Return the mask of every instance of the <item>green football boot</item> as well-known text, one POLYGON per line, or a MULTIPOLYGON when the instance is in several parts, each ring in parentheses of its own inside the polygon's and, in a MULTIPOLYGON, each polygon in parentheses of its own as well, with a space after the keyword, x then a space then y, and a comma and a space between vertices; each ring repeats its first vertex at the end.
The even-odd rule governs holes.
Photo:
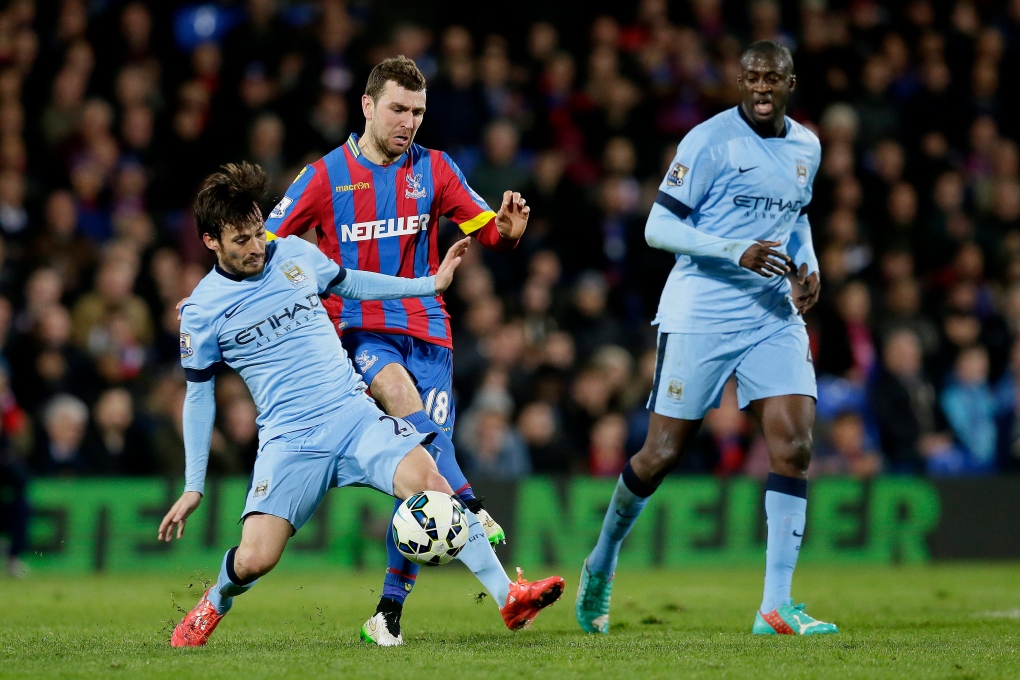
POLYGON ((804 612, 805 604, 792 605, 792 600, 767 613, 757 612, 752 630, 754 635, 815 635, 838 634, 838 627, 834 624, 817 620, 804 612))
POLYGON ((486 535, 487 539, 491 545, 506 544, 506 539, 505 532, 499 524, 495 522, 489 513, 485 509, 480 509, 475 513, 486 535))
POLYGON ((581 573, 577 597, 575 605, 575 616, 583 631, 589 633, 609 634, 609 617, 610 601, 614 576, 596 572, 589 572, 586 559, 581 573))

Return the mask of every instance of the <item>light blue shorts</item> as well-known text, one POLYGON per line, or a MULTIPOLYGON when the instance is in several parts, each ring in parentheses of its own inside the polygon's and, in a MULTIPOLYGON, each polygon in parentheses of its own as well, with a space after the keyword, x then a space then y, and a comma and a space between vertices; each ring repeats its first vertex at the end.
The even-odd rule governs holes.
POLYGON ((242 519, 253 513, 269 514, 288 520, 296 532, 312 515, 329 488, 352 485, 370 486, 392 496, 396 468, 404 457, 419 444, 429 439, 431 433, 420 433, 408 421, 384 414, 367 395, 357 395, 329 421, 278 436, 261 445, 254 467, 242 519))
POLYGON ((647 407, 657 414, 677 419, 701 420, 711 408, 719 407, 726 382, 735 374, 737 379, 737 395, 740 408, 746 408, 750 402, 769 397, 788 395, 805 395, 817 399, 816 379, 806 330, 803 325, 780 321, 753 330, 714 334, 659 333, 656 367, 653 387, 647 407))

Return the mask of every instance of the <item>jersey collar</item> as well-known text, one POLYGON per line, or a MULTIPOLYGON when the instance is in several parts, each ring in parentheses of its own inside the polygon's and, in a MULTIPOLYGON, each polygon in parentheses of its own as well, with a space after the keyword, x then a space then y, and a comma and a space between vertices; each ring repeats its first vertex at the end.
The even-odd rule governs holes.
POLYGON ((276 242, 274 241, 266 244, 266 261, 263 270, 260 274, 250 277, 242 277, 231 273, 219 266, 218 263, 214 265, 214 271, 225 278, 232 281, 238 282, 248 280, 255 280, 263 276, 270 263, 276 249, 276 242))
POLYGON ((742 106, 738 104, 736 107, 738 114, 743 121, 747 124, 756 135, 763 139, 785 138, 787 135, 790 127, 788 122, 784 119, 784 127, 782 133, 775 137, 768 137, 761 135, 748 118, 743 110, 742 106))
POLYGON ((378 165, 365 157, 360 148, 359 140, 360 136, 356 133, 351 133, 346 143, 347 148, 359 164, 371 170, 386 169, 392 167, 398 167, 403 164, 405 158, 408 152, 405 152, 392 163, 385 166, 378 165))

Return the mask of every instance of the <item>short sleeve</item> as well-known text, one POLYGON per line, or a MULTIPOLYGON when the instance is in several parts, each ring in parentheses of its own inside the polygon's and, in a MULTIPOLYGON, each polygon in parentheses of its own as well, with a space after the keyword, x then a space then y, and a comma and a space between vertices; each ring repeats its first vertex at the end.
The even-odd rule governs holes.
POLYGON ((303 260, 310 264, 315 276, 318 294, 322 295, 327 294, 330 289, 342 282, 346 275, 346 270, 333 260, 328 257, 312 244, 297 236, 287 238, 288 245, 292 242, 298 250, 303 260))
POLYGON ((204 371, 214 367, 223 361, 215 330, 202 315, 195 304, 188 302, 181 308, 180 343, 180 351, 182 367, 187 371, 204 371))
POLYGON ((465 177, 457 165, 444 151, 439 156, 434 165, 436 178, 441 189, 439 213, 453 221, 466 236, 477 231, 497 217, 481 196, 469 186, 465 177))
POLYGON ((694 128, 680 143, 666 175, 659 187, 659 201, 667 208, 683 217, 698 208, 704 200, 715 181, 717 165, 715 155, 708 138, 700 129, 694 128))

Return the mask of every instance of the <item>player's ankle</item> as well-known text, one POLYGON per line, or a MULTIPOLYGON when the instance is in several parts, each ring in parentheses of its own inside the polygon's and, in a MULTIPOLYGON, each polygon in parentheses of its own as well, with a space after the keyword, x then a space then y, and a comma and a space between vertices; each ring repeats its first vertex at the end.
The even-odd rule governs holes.
POLYGON ((376 613, 395 614, 399 617, 402 611, 403 602, 394 598, 383 596, 380 600, 377 606, 376 613))
POLYGON ((472 497, 468 498, 459 497, 460 499, 468 509, 470 511, 475 514, 484 509, 483 501, 485 497, 472 497))

